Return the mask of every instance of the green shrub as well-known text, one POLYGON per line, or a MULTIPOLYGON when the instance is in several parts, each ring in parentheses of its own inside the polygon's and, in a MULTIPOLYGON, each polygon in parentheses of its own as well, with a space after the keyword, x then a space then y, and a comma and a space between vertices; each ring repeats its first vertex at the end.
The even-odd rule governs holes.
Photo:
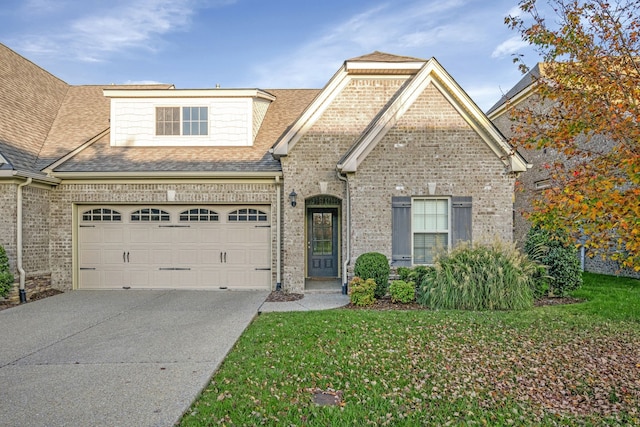
POLYGON ((400 280, 406 281, 410 281, 413 270, 409 267, 398 267, 396 271, 398 276, 400 280))
POLYGON ((359 277, 354 277, 349 283, 349 294, 351 303, 357 306, 369 306, 375 303, 376 299, 374 295, 375 294, 376 284, 373 279, 367 279, 365 280, 359 277))
POLYGON ((376 298, 383 298, 387 293, 390 271, 388 259, 383 254, 375 252, 369 252, 361 255, 357 258, 354 267, 354 275, 363 279, 373 279, 377 285, 374 294, 376 298))
POLYGON ((561 230, 548 231, 536 225, 529 230, 525 244, 525 251, 530 259, 538 262, 546 267, 546 274, 540 275, 536 278, 539 288, 547 288, 548 292, 556 296, 564 296, 570 291, 577 289, 582 285, 582 274, 576 247, 571 241, 567 233, 561 230))
POLYGON ((435 258, 434 268, 426 273, 419 287, 417 300, 421 304, 438 309, 495 310, 522 309, 532 308, 533 302, 533 277, 539 266, 519 252, 514 245, 497 242, 490 245, 460 245, 448 253, 441 253, 435 258))
POLYGON ((402 280, 395 280, 390 283, 389 290, 392 302, 409 303, 415 301, 416 295, 415 296, 416 291, 414 282, 409 282, 402 280))
POLYGON ((5 249, 0 245, 0 297, 5 297, 11 289, 14 282, 14 278, 10 270, 8 259, 5 249))

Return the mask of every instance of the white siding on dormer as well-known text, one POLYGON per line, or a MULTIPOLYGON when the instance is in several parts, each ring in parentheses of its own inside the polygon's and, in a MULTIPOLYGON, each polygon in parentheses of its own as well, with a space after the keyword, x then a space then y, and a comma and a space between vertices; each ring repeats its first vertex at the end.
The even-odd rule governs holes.
POLYGON ((253 130, 252 137, 254 141, 257 136, 257 134, 260 128, 266 114, 268 108, 271 103, 271 101, 260 99, 255 99, 253 106, 253 130))
POLYGON ((254 141, 253 104, 253 98, 111 98, 111 128, 110 145, 115 146, 252 146, 254 141), (209 135, 203 136, 158 136, 155 129, 156 123, 155 111, 156 107, 182 107, 186 106, 209 107, 209 135))

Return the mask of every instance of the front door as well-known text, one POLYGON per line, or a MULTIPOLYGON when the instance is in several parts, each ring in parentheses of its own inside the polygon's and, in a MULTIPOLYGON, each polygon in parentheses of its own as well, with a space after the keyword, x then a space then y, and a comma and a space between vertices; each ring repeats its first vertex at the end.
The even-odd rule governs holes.
POLYGON ((307 239, 308 257, 308 277, 338 277, 338 208, 310 208, 307 212, 307 227, 308 235, 307 239))

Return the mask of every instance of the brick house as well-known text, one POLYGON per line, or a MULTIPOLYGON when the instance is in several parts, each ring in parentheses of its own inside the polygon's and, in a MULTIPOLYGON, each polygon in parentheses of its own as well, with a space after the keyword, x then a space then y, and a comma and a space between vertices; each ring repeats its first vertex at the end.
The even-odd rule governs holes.
POLYGON ((51 286, 62 290, 126 288, 282 289, 294 292, 308 291, 318 282, 337 290, 347 281, 355 258, 366 251, 385 253, 393 266, 429 263, 437 247, 450 247, 460 240, 512 240, 512 199, 516 176, 528 167, 524 160, 435 59, 424 60, 376 52, 346 61, 323 89, 177 89, 170 85, 120 86, 71 86, 0 44, 0 238, 23 289, 51 286))
MULTIPOLYGON (((520 151, 532 165, 530 171, 518 178, 520 190, 515 192, 514 207, 514 240, 520 243, 524 242, 531 225, 523 214, 531 210, 532 203, 536 195, 551 185, 551 178, 549 169, 545 168, 544 164, 552 164, 557 161, 570 162, 552 149, 536 150, 528 150, 520 148, 520 151)), ((542 108, 541 102, 535 93, 534 84, 537 79, 544 75, 545 63, 538 63, 495 104, 487 111, 487 115, 506 137, 512 136, 512 122, 510 118, 510 109, 522 106, 533 106, 542 108)), ((640 274, 628 268, 624 268, 617 262, 603 259, 601 254, 594 253, 590 254, 588 250, 582 249, 580 253, 582 263, 585 271, 597 273, 640 278, 640 274)), ((612 147, 605 137, 593 137, 589 143, 599 148, 612 147)))

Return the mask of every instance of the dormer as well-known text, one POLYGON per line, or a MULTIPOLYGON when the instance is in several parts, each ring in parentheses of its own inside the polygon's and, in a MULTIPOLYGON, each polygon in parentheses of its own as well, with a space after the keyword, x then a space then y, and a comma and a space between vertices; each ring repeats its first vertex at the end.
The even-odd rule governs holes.
POLYGON ((110 146, 252 146, 270 103, 275 100, 275 96, 259 89, 143 89, 104 89, 104 96, 110 99, 110 146))

